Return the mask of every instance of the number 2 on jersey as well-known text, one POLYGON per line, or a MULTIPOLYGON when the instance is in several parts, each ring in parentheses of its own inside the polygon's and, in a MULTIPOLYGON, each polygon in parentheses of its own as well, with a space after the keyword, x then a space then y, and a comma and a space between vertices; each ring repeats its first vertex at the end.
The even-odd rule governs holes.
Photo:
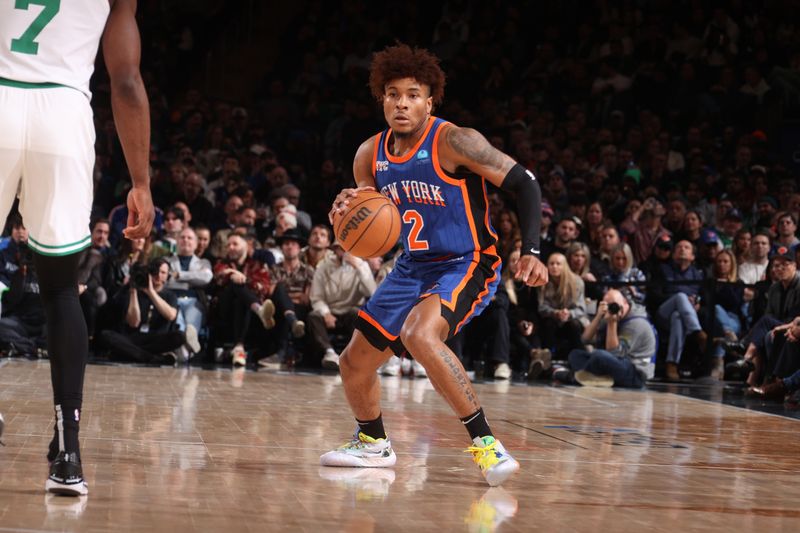
POLYGON ((15 0, 15 9, 24 10, 28 10, 31 4, 43 6, 43 10, 39 14, 20 37, 16 39, 12 39, 10 49, 13 52, 33 55, 37 55, 39 44, 35 40, 48 23, 53 19, 60 9, 60 0, 15 0))
POLYGON ((408 251, 423 251, 429 249, 428 241, 419 239, 419 235, 424 225, 424 220, 418 211, 411 209, 404 211, 402 218, 404 223, 412 225, 408 236, 408 251))

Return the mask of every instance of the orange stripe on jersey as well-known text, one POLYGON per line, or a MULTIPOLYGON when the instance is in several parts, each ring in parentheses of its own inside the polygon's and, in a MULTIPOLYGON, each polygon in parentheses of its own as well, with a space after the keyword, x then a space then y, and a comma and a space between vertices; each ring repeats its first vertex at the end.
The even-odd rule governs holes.
POLYGON ((359 310, 358 316, 363 319, 369 323, 374 327, 386 338, 391 341, 397 340, 398 336, 392 335, 385 330, 375 319, 367 314, 363 310, 359 310))
POLYGON ((490 222, 489 212, 490 212, 487 192, 485 184, 485 180, 486 179, 482 178, 483 182, 483 192, 484 200, 486 207, 485 219, 484 223, 487 230, 489 234, 493 236, 498 241, 498 235, 492 229, 490 222))
POLYGON ((465 181, 451 178, 445 173, 440 164, 439 160, 438 147, 439 135, 450 123, 445 123, 437 129, 433 142, 433 151, 432 158, 433 166, 439 178, 448 183, 459 187, 461 191, 465 209, 466 218, 468 222, 475 250, 473 254, 473 262, 466 274, 453 292, 451 296, 450 300, 444 300, 445 305, 454 312, 458 296, 472 275, 479 261, 479 253, 480 246, 474 219, 473 220, 470 201, 465 181))
POLYGON ((415 146, 404 155, 399 157, 393 156, 388 148, 388 140, 392 133, 391 127, 389 130, 384 140, 384 152, 389 161, 393 163, 403 163, 411 159, 417 152, 417 151, 427 137, 435 121, 436 117, 431 116, 423 134, 417 142, 415 146))
MULTIPOLYGON (((492 265, 493 275, 486 279, 483 290, 479 293, 470 310, 456 327, 454 333, 457 333, 466 322, 473 316, 476 307, 489 290, 489 286, 497 277, 497 273, 496 269, 502 260, 498 257, 495 263, 492 265)), ((491 247, 492 250, 495 247, 491 247)))
POLYGON ((448 176, 441 167, 439 160, 438 147, 439 137, 440 133, 452 124, 445 122, 439 127, 434 135, 432 153, 432 160, 434 169, 436 172, 438 177, 448 184, 461 187, 462 181, 448 176))
MULTIPOLYGON (((471 205, 465 180, 459 180, 448 177, 442 168, 439 162, 438 151, 438 137, 445 125, 442 125, 437 131, 434 138, 432 159, 434 168, 438 176, 446 182, 459 187, 461 191, 464 203, 465 213, 473 239, 474 246, 476 251, 480 250, 480 245, 475 223, 472 213, 471 205)), ((487 205, 487 213, 488 211, 488 203, 487 205)))
POLYGON ((476 250, 473 254, 473 257, 470 265, 466 273, 451 294, 450 300, 443 300, 443 302, 451 311, 455 311, 458 297, 461 291, 463 290, 467 283, 471 278, 477 266, 480 259, 480 252, 476 250))
MULTIPOLYGON (((379 151, 380 139, 382 133, 378 133, 374 138, 375 139, 374 143, 372 159, 372 175, 375 180, 377 176, 376 174, 377 156, 379 151)), ((376 182, 376 189, 377 187, 377 180, 376 182)))

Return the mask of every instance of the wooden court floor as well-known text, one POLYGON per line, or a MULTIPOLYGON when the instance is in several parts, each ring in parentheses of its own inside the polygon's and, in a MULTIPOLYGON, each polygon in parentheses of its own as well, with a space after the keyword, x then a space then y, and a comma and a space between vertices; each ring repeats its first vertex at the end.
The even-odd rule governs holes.
POLYGON ((490 383, 477 386, 494 431, 522 463, 522 471, 501 489, 489 489, 464 450, 467 434, 426 380, 383 378, 384 417, 399 460, 394 469, 356 470, 318 467, 318 455, 347 439, 353 428, 338 376, 181 368, 144 368, 128 366, 88 366, 81 437, 85 474, 90 485, 90 497, 81 499, 45 496, 43 488, 47 468, 44 453, 52 431, 48 362, 0 361, 0 410, 6 417, 5 447, 0 447, 0 531, 226 531, 414 531, 584 531, 588 532, 761 531, 800 532, 800 421, 660 392, 517 385, 490 383))

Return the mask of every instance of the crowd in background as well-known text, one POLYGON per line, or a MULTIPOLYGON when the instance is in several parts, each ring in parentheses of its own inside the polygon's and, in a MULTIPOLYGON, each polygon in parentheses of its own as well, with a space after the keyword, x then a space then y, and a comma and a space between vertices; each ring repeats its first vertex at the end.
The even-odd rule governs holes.
MULTIPOLYGON (((448 77, 444 104, 434 114, 480 131, 497 147, 534 172, 542 188, 542 260, 548 265, 550 283, 534 290, 512 280, 519 254, 519 230, 514 201, 491 187, 488 193, 504 265, 504 282, 488 309, 450 343, 468 367, 502 380, 516 375, 571 383, 609 374, 617 386, 638 387, 656 377, 671 380, 705 376, 747 380, 752 394, 783 398, 800 388, 798 238, 800 204, 797 120, 800 116, 800 36, 793 18, 767 2, 711 7, 702 2, 573 2, 526 6, 457 0, 438 3, 429 12, 408 4, 401 18, 375 19, 372 9, 353 1, 332 12, 321 2, 309 2, 281 39, 280 58, 247 105, 207 96, 175 75, 191 72, 193 54, 147 35, 151 3, 143 6, 143 66, 152 113, 152 192, 158 210, 152 237, 130 242, 121 236, 128 217, 124 200, 129 184, 101 67, 93 81, 97 157, 92 245, 83 258, 80 291, 95 358, 156 363, 197 360, 276 368, 295 365, 335 369, 359 308, 391 268, 399 247, 383 258, 362 261, 335 245, 326 215, 338 190, 352 185, 352 158, 359 143, 386 126, 366 84, 371 54, 397 38, 436 52, 448 77)), ((42 313, 23 220, 11 216, 0 252, 0 283, 4 285, 0 346, 6 354, 35 355, 43 350, 42 313)), ((384 371, 398 373, 402 361, 391 359, 384 371)), ((424 375, 424 369, 406 358, 408 371, 424 375)))

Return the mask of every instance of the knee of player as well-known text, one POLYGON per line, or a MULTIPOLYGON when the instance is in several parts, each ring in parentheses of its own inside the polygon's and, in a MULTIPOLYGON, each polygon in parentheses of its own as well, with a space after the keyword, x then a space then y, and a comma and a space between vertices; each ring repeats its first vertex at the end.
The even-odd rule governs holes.
POLYGON ((416 359, 419 352, 427 352, 430 347, 439 341, 434 332, 430 328, 426 328, 418 324, 405 324, 401 330, 400 337, 403 344, 416 359))

